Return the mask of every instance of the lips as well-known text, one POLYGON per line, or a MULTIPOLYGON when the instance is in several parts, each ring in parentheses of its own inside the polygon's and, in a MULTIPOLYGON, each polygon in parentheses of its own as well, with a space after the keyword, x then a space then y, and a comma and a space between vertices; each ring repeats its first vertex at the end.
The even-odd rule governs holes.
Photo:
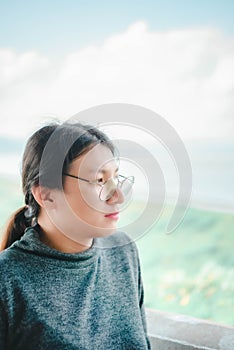
POLYGON ((116 220, 118 220, 119 216, 119 212, 113 212, 115 213, 106 214, 105 217, 116 220))

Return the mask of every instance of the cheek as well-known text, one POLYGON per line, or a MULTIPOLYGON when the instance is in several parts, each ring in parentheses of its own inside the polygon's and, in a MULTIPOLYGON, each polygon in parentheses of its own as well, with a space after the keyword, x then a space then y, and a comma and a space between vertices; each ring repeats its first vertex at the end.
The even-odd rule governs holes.
POLYGON ((87 185, 82 183, 80 187, 78 184, 77 188, 69 187, 70 184, 64 187, 64 192, 67 203, 67 205, 72 213, 85 222, 92 224, 105 220, 104 216, 107 211, 105 202, 102 202, 99 197, 100 189, 98 186, 87 185))
POLYGON ((70 208, 72 212, 82 219, 86 221, 91 222, 99 216, 102 215, 100 206, 100 200, 97 195, 95 197, 95 193, 90 194, 86 192, 85 194, 77 193, 74 197, 74 193, 71 197, 70 195, 66 196, 67 203, 70 208))
POLYGON ((84 189, 81 188, 79 193, 79 197, 80 209, 83 211, 97 212, 100 213, 104 211, 106 206, 105 202, 101 201, 99 197, 100 193, 100 188, 98 187, 90 186, 89 188, 84 190, 84 189))

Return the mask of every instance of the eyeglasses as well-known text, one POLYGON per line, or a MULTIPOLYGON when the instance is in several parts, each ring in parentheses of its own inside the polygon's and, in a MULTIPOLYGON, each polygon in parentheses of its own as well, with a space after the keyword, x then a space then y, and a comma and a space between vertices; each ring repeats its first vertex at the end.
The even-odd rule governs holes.
POLYGON ((77 176, 66 173, 62 173, 64 175, 84 181, 90 184, 97 185, 101 187, 101 189, 99 193, 99 197, 101 201, 106 201, 112 197, 117 189, 120 189, 125 197, 130 193, 135 180, 133 176, 126 177, 122 175, 117 175, 119 176, 109 178, 108 180, 102 183, 99 183, 98 180, 91 181, 77 176))

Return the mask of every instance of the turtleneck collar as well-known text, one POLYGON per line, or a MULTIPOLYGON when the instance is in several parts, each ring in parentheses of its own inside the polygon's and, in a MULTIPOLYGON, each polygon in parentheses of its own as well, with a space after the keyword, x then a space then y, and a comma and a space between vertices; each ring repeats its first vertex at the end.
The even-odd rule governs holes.
POLYGON ((26 229, 24 234, 21 239, 15 242, 10 248, 13 249, 19 249, 25 253, 29 253, 37 257, 47 259, 47 263, 57 263, 61 265, 71 265, 75 264, 83 267, 87 265, 92 264, 98 257, 99 253, 99 249, 95 245, 95 239, 92 246, 86 250, 81 252, 75 253, 64 253, 57 250, 48 246, 42 242, 41 243, 40 236, 40 230, 38 226, 39 225, 35 225, 26 229))

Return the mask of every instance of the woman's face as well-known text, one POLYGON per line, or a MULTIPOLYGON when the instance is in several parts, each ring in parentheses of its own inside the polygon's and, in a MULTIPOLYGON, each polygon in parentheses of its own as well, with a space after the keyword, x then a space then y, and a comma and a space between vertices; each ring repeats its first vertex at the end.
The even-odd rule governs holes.
MULTIPOLYGON (((124 199, 123 195, 120 189, 116 189, 112 197, 105 201, 99 198, 102 187, 97 184, 93 184, 65 175, 64 179, 63 200, 60 196, 56 214, 56 222, 63 227, 63 232, 66 226, 66 232, 74 238, 74 235, 83 235, 92 237, 99 236, 104 236, 115 231, 118 219, 119 208, 119 204, 123 203, 124 199)), ((98 183, 102 183, 118 175, 118 165, 109 148, 100 144, 95 146, 86 153, 74 160, 67 171, 68 174, 86 179, 93 182, 98 181, 98 183)))

